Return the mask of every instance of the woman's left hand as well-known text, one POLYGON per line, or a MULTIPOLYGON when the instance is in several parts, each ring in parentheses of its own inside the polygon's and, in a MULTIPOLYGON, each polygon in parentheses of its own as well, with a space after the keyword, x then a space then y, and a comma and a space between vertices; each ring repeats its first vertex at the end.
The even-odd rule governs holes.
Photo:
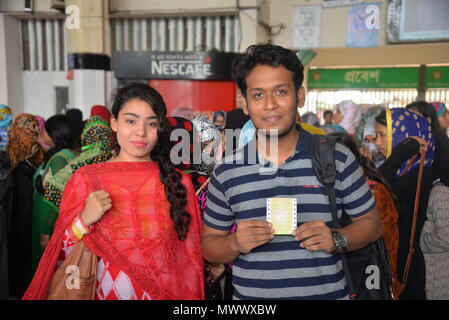
POLYGON ((50 237, 50 235, 42 234, 40 236, 40 244, 43 249, 45 249, 49 241, 50 237))

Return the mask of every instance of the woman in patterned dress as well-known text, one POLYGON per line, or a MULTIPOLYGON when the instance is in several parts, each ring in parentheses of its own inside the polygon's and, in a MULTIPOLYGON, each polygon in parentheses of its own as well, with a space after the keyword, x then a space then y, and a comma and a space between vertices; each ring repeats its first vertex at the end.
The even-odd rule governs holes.
POLYGON ((192 183, 188 177, 175 169, 170 160, 168 127, 165 103, 157 91, 145 84, 131 83, 117 90, 112 109, 111 127, 117 134, 117 139, 120 150, 117 156, 107 162, 85 166, 77 171, 69 180, 64 191, 60 212, 53 235, 46 249, 33 281, 23 299, 45 299, 58 261, 67 257, 78 241, 83 241, 86 248, 98 257, 98 263, 95 299, 143 300, 148 299, 204 299, 204 280, 201 241, 201 221, 198 205, 192 183))

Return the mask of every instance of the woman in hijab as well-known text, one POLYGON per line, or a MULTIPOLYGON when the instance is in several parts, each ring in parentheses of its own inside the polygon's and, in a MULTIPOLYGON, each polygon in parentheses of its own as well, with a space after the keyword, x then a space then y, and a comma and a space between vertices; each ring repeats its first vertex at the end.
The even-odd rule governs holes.
POLYGON ((333 116, 333 123, 339 125, 345 129, 350 135, 354 135, 359 124, 361 119, 362 113, 360 107, 350 100, 345 100, 338 104, 333 116))
POLYGON ((39 133, 39 127, 37 119, 31 114, 22 113, 15 118, 9 130, 7 150, 10 158, 13 170, 13 192, 12 216, 10 228, 8 235, 9 271, 10 296, 21 298, 32 278, 32 265, 31 261, 32 253, 32 234, 33 190, 33 176, 37 168, 44 161, 44 152, 38 143, 39 133))
POLYGON ((6 150, 7 143, 8 129, 10 126, 12 122, 12 116, 11 109, 5 105, 0 105, 0 151, 5 150, 6 150))
MULTIPOLYGON (((385 110, 384 106, 378 105, 380 106, 374 106, 367 109, 361 116, 361 118, 358 126, 355 133, 355 137, 356 141, 360 146, 364 139, 364 137, 365 129, 368 124, 371 126, 375 123, 375 119, 381 112, 385 110)), ((374 133, 374 137, 375 139, 375 135, 374 133)), ((371 127, 370 129, 367 130, 371 130, 371 127)))
POLYGON ((365 124, 362 137, 362 141, 360 144, 360 152, 367 158, 372 161, 375 167, 377 168, 383 163, 385 159, 383 155, 379 152, 377 147, 375 143, 376 139, 375 119, 365 124))
POLYGON ((38 141, 39 144, 46 153, 50 148, 51 146, 44 140, 46 140, 45 137, 49 135, 46 132, 45 124, 45 120, 43 117, 35 115, 35 118, 38 120, 40 133, 38 141))
POLYGON ((429 196, 433 181, 431 170, 435 147, 429 120, 419 114, 404 108, 394 108, 383 111, 376 119, 376 131, 377 135, 376 144, 380 153, 387 158, 379 169, 391 187, 396 196, 399 215, 398 222, 399 236, 397 266, 398 274, 398 279, 402 282, 407 256, 409 252, 409 245, 411 233, 420 159, 419 153, 421 149, 426 150, 422 178, 419 209, 416 226, 415 239, 413 247, 414 251, 408 280, 402 293, 400 299, 425 299, 425 267, 422 253, 419 247, 419 241, 426 214, 429 196), (414 154, 419 154, 415 159, 414 154))
POLYGON ((62 169, 57 172, 57 174, 52 176, 44 182, 44 196, 46 201, 52 206, 56 213, 58 213, 61 203, 63 193, 67 182, 74 173, 83 166, 98 163, 105 162, 111 158, 113 154, 113 150, 115 143, 115 138, 110 125, 101 118, 97 116, 94 116, 87 121, 81 136, 82 152, 77 157, 72 160, 62 169))
MULTIPOLYGON (((445 121, 444 116, 439 117, 433 105, 425 101, 416 101, 406 106, 406 108, 416 112, 420 114, 429 119, 431 123, 432 133, 433 137, 435 141, 435 153, 432 168, 435 180, 441 177, 441 175, 446 173, 447 164, 449 163, 449 139, 446 133, 440 126, 440 122, 444 124, 443 121, 445 121)), ((444 112, 441 113, 443 107, 439 107, 440 115, 444 113, 444 112)))
POLYGON ((91 112, 90 117, 98 116, 102 118, 105 121, 109 123, 111 118, 111 114, 109 110, 106 106, 100 105, 96 105, 91 108, 91 112))
POLYGON ((216 111, 213 116, 213 122, 216 128, 221 130, 225 128, 226 118, 226 114, 224 111, 220 110, 218 111, 216 111))
POLYGON ((437 114, 437 118, 439 123, 440 128, 445 132, 449 127, 449 113, 445 104, 441 102, 435 102, 431 104, 434 106, 434 107, 437 114))
POLYGON ((316 127, 320 127, 318 116, 312 112, 307 112, 300 116, 302 124, 303 123, 306 123, 312 125, 316 127))

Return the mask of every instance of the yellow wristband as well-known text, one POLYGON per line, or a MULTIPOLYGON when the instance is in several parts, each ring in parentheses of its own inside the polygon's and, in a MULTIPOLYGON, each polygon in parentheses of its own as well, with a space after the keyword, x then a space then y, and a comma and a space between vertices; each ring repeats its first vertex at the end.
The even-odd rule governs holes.
POLYGON ((71 228, 73 233, 77 238, 81 240, 83 238, 84 234, 81 230, 80 231, 76 225, 76 223, 73 223, 71 228))

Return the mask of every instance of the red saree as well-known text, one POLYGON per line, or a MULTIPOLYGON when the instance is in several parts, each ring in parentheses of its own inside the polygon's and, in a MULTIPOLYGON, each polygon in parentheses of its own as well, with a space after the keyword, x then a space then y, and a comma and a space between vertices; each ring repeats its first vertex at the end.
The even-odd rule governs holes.
POLYGON ((83 167, 72 176, 65 189, 59 217, 56 223, 54 233, 45 251, 33 280, 23 298, 40 300, 45 299, 63 243, 64 232, 71 224, 76 216, 83 210, 87 196, 94 191, 102 189, 110 194, 113 206, 95 225, 95 230, 83 238, 86 247, 100 257, 114 264, 140 285, 153 299, 174 300, 186 299, 191 300, 204 298, 204 285, 203 262, 201 244, 201 221, 198 205, 192 183, 188 177, 183 174, 183 183, 187 189, 187 210, 192 217, 186 241, 178 240, 173 221, 170 217, 169 208, 163 185, 160 181, 158 164, 154 162, 110 162, 83 167))
POLYGON ((399 236, 398 226, 397 222, 399 216, 392 197, 391 195, 384 185, 378 182, 371 180, 367 180, 370 189, 376 201, 376 207, 379 213, 384 229, 383 237, 387 248, 391 268, 393 275, 393 295, 395 299, 398 299, 400 290, 400 284, 397 278, 397 255, 399 236))

